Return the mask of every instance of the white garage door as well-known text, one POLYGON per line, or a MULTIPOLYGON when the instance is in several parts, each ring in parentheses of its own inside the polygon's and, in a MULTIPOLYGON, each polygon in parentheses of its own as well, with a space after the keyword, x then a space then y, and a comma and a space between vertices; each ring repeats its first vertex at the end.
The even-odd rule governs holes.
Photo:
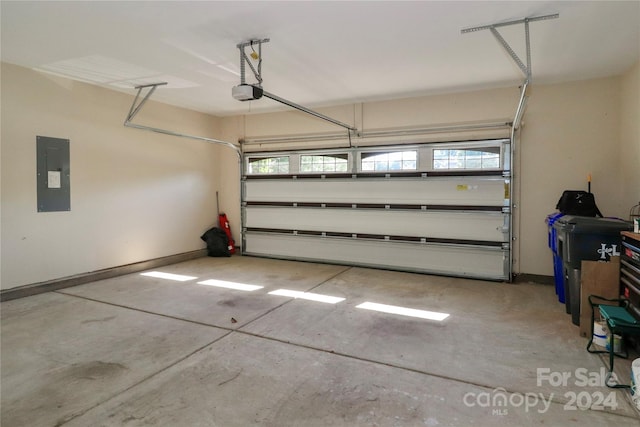
POLYGON ((305 151, 249 153, 244 156, 243 192, 243 253, 250 255, 316 261, 497 280, 509 280, 511 276, 510 247, 510 148, 508 139, 480 141, 305 151))

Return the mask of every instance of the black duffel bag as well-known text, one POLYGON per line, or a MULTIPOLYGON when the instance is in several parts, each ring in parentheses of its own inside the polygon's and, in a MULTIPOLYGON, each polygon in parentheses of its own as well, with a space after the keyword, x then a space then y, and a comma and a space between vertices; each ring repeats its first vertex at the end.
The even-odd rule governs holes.
POLYGON ((204 233, 200 238, 207 243, 207 250, 208 256, 215 257, 230 257, 229 245, 228 238, 225 231, 217 227, 213 227, 204 233))
POLYGON ((592 217, 603 217, 596 204, 594 194, 589 192, 574 190, 565 190, 558 202, 556 208, 562 213, 566 215, 572 215, 592 217))

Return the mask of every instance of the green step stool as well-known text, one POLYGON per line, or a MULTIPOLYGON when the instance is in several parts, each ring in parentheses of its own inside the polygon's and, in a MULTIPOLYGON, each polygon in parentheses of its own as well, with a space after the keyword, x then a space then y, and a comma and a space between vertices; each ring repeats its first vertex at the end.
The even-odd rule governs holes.
POLYGON ((611 335, 640 335, 640 321, 631 315, 627 309, 629 302, 627 299, 609 299, 594 295, 590 295, 588 298, 591 309, 591 334, 589 342, 587 346, 587 351, 591 353, 609 353, 609 369, 605 381, 606 387, 615 388, 630 388, 630 385, 618 384, 610 385, 609 382, 613 374, 615 356, 624 358, 628 358, 628 352, 625 347, 624 353, 615 353, 613 343, 610 343, 609 350, 592 350, 595 315, 595 308, 597 307, 603 320, 604 320, 611 335), (604 301, 610 303, 616 303, 616 305, 598 303, 596 300, 604 301))

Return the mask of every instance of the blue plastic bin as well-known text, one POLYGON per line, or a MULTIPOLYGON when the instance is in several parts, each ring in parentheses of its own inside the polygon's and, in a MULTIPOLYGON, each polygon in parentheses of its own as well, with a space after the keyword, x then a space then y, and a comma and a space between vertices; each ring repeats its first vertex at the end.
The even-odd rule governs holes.
POLYGON ((553 258, 554 277, 555 291, 560 303, 565 303, 565 298, 564 273, 562 255, 558 252, 557 232, 553 225, 556 221, 564 215, 563 213, 555 212, 548 215, 545 221, 548 226, 548 245, 552 252, 553 258))

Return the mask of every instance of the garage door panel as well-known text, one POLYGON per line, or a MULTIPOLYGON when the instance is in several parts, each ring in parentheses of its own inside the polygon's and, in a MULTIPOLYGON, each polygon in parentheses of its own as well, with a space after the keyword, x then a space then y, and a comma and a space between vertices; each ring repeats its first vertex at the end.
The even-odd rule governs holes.
POLYGON ((245 211, 246 228, 271 228, 285 230, 296 230, 366 234, 373 234, 389 236, 409 236, 433 238, 503 242, 508 242, 508 215, 497 212, 489 213, 485 212, 427 211, 376 210, 360 209, 339 209, 327 208, 319 209, 295 207, 276 207, 248 206, 245 211))
POLYGON ((243 253, 261 256, 307 260, 498 280, 511 280, 511 164, 509 139, 446 143, 366 147, 245 154, 242 201, 243 253))
POLYGON ((505 196, 508 192, 508 181, 503 178, 487 177, 468 177, 448 178, 398 179, 289 179, 273 180, 269 179, 247 180, 245 186, 245 201, 307 203, 404 204, 466 206, 505 206, 505 196))
POLYGON ((508 253, 505 249, 456 245, 384 242, 355 239, 328 238, 247 232, 246 237, 246 254, 253 254, 270 257, 333 262, 366 266, 467 277, 484 278, 494 280, 505 280, 505 264, 508 258, 508 253))

